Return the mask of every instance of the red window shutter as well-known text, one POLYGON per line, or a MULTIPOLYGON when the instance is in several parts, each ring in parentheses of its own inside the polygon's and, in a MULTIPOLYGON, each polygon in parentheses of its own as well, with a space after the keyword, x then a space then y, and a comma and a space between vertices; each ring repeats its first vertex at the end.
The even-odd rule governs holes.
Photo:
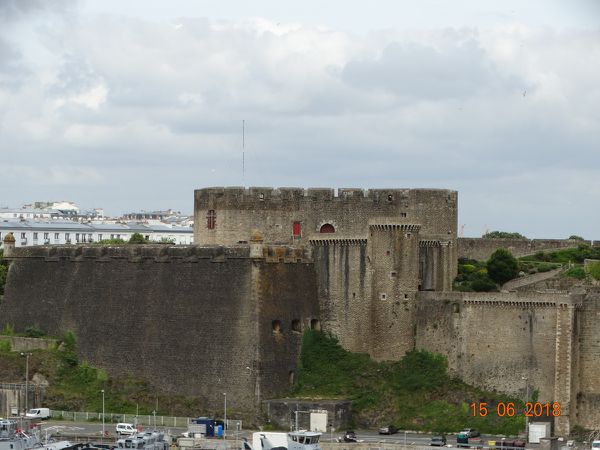
POLYGON ((293 236, 296 237, 300 237, 301 235, 301 223, 299 222, 294 222, 293 225, 293 236))

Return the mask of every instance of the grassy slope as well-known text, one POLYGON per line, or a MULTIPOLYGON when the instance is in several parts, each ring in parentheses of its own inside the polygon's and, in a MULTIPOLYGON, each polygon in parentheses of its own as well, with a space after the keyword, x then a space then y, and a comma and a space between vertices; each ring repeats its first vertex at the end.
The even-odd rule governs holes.
MULTIPOLYGON (((30 376, 40 374, 50 383, 44 395, 44 406, 59 410, 98 412, 102 410, 102 399, 100 391, 105 390, 105 408, 107 412, 134 414, 139 406, 139 414, 149 415, 155 409, 158 397, 159 415, 196 416, 200 411, 209 412, 197 398, 188 398, 180 396, 164 395, 158 394, 156 389, 144 381, 131 376, 120 378, 109 378, 105 372, 78 361, 74 351, 74 340, 60 348, 47 351, 33 350, 29 359, 30 376)), ((23 382, 25 370, 25 359, 4 346, 0 348, 0 382, 23 382)))
POLYGON ((447 372, 447 362, 443 356, 421 351, 412 351, 399 362, 374 362, 366 355, 350 353, 341 348, 336 339, 323 333, 310 330, 304 334, 298 381, 291 395, 310 398, 352 398, 355 425, 369 427, 392 423, 402 429, 428 430, 439 432, 453 432, 467 426, 479 428, 482 432, 515 435, 524 430, 523 405, 519 400, 495 393, 483 391, 450 377, 447 372), (513 418, 499 417, 494 413, 495 404, 502 401, 506 403, 510 401, 515 402, 517 413, 513 418), (479 401, 488 402, 492 410, 487 417, 473 417, 469 405, 479 401))

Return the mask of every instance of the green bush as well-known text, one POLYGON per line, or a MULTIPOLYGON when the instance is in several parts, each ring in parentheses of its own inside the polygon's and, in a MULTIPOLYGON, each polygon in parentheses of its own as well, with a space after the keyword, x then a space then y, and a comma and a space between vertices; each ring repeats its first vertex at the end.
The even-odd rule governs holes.
POLYGON ((14 327, 10 324, 5 324, 5 325, 2 330, 2 335, 9 336, 13 336, 14 334, 14 327))
POLYGON ((589 264, 589 265, 587 269, 589 274, 596 280, 600 280, 600 262, 596 262, 589 264))
POLYGON ((10 340, 2 339, 4 340, 0 340, 0 352, 5 353, 7 353, 11 351, 11 345, 10 340))
POLYGON ((106 239, 100 240, 94 243, 94 245, 112 245, 125 244, 124 240, 120 238, 114 238, 112 239, 106 239))
POLYGON ((493 281, 488 278, 489 279, 480 279, 474 280, 471 284, 473 291, 478 292, 488 292, 495 291, 497 290, 497 286, 493 281))
POLYGON ((67 367, 74 367, 78 365, 78 358, 76 352, 76 338, 74 332, 68 331, 63 335, 62 342, 62 358, 67 367))
POLYGON ((471 264, 466 264, 462 266, 462 270, 466 273, 472 273, 476 271, 477 269, 475 265, 471 264))
POLYGON ((367 355, 352 353, 342 349, 336 338, 316 330, 307 330, 303 337, 297 381, 289 395, 298 398, 309 398, 322 397, 351 399, 355 427, 371 427, 378 423, 392 423, 400 428, 444 432, 460 429, 468 423, 484 432, 514 435, 524 427, 524 418, 520 416, 509 419, 492 414, 486 417, 471 417, 469 405, 475 399, 491 404, 512 401, 521 406, 518 400, 479 390, 450 377, 447 371, 448 363, 444 356, 417 350, 410 351, 398 362, 377 362, 370 359, 367 355))
POLYGON ((583 279, 587 276, 584 270, 581 266, 576 266, 567 270, 565 273, 566 276, 578 279, 583 279))
POLYGON ((42 337, 46 334, 36 326, 29 326, 25 328, 25 337, 38 338, 42 337))
POLYGON ((129 240, 129 244, 143 244, 147 243, 147 241, 142 234, 135 232, 137 233, 132 234, 131 238, 129 240))
POLYGON ((537 266, 537 271, 540 272, 547 272, 553 270, 555 267, 553 265, 546 263, 542 263, 538 265, 537 266))
POLYGON ((493 231, 487 233, 482 236, 483 238, 496 239, 527 239, 527 238, 519 233, 515 232, 493 231))
POLYGON ((487 271, 490 278, 492 280, 499 284, 502 284, 518 276, 519 269, 517 261, 508 250, 502 248, 495 251, 491 256, 487 263, 487 271))
POLYGON ((584 241, 584 238, 580 236, 576 235, 572 235, 567 239, 571 240, 575 240, 584 241))

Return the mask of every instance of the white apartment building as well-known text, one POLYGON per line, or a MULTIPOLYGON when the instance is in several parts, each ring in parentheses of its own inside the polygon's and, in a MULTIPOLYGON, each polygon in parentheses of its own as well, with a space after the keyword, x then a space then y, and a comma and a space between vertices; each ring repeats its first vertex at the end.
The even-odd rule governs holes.
POLYGON ((136 222, 120 223, 83 223, 72 221, 46 220, 6 219, 0 219, 0 248, 3 244, 3 240, 9 232, 13 233, 16 247, 42 245, 56 245, 92 243, 108 239, 118 239, 129 240, 134 233, 139 233, 150 242, 159 242, 165 239, 180 245, 188 245, 193 243, 193 228, 171 226, 164 224, 148 224, 136 222))

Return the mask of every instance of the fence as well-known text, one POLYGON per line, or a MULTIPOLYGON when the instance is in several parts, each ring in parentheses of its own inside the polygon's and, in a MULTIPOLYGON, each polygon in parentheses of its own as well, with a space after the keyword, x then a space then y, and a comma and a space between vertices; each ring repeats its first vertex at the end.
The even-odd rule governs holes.
MULTIPOLYGON (((107 423, 132 423, 150 427, 154 426, 159 427, 186 428, 194 418, 186 417, 181 417, 149 415, 119 414, 113 413, 104 413, 104 421, 107 423)), ((81 412, 61 411, 51 410, 51 418, 76 422, 93 421, 102 421, 102 413, 94 412, 81 412)), ((229 432, 239 431, 242 430, 242 421, 234 419, 227 419, 227 428, 229 432)))
MULTIPOLYGON (((172 427, 180 427, 185 428, 191 422, 192 418, 186 417, 161 416, 157 415, 144 415, 126 414, 104 413, 104 421, 107 423, 117 423, 121 422, 130 423, 136 423, 143 426, 172 427)), ((93 412, 83 412, 61 411, 51 410, 51 419, 72 421, 76 422, 93 421, 102 421, 103 413, 93 412)))

